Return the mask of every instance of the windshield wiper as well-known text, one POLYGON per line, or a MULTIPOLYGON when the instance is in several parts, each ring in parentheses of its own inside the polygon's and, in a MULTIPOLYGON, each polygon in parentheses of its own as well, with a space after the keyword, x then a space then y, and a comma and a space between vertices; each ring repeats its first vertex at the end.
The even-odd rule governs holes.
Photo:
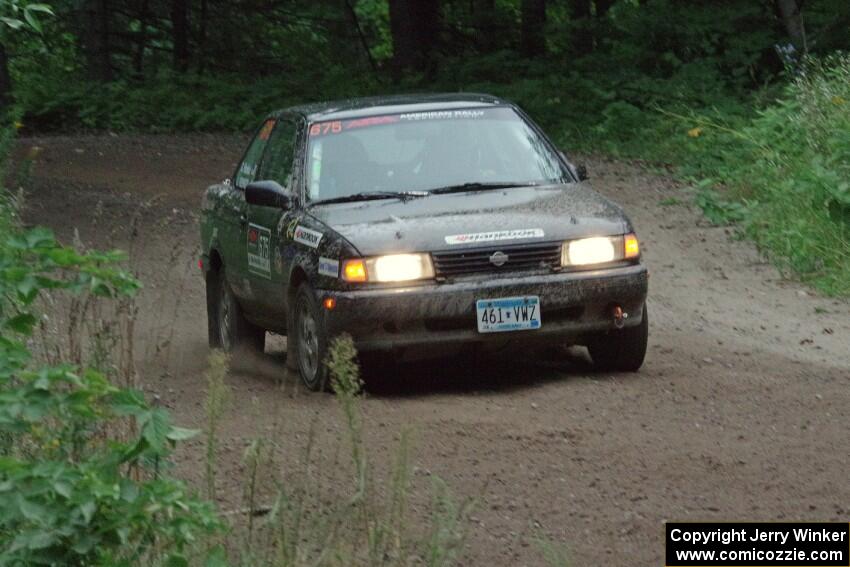
POLYGON ((310 203, 311 205, 362 201, 382 199, 389 199, 393 198, 405 201, 409 199, 428 196, 429 192, 421 191, 375 191, 373 192, 362 192, 344 196, 314 201, 310 203))
POLYGON ((426 191, 383 191, 361 192, 333 198, 316 200, 308 204, 313 205, 339 203, 385 199, 398 199, 405 201, 414 198, 425 197, 432 194, 440 194, 471 191, 480 191, 539 186, 537 182, 468 182, 461 184, 444 186, 426 191))
POLYGON ((452 185, 431 189, 428 193, 437 194, 473 191, 482 191, 503 189, 525 187, 532 187, 540 184, 533 182, 469 182, 461 184, 452 185))

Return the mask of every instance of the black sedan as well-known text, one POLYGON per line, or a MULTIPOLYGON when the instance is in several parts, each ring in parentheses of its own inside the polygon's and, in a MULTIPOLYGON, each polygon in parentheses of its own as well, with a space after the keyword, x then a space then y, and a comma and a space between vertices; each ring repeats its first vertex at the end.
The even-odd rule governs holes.
POLYGON ((350 333, 360 353, 386 357, 436 355, 475 344, 484 349, 531 348, 548 342, 586 345, 595 364, 608 370, 635 371, 643 364, 648 336, 647 277, 634 228, 621 208, 592 190, 579 172, 519 107, 490 95, 449 94, 362 99, 296 107, 273 113, 263 121, 231 178, 207 189, 202 203, 201 260, 206 279, 210 345, 228 350, 240 345, 263 349, 267 331, 288 335, 288 364, 297 369, 305 385, 315 391, 327 386, 326 354, 330 337, 350 333))

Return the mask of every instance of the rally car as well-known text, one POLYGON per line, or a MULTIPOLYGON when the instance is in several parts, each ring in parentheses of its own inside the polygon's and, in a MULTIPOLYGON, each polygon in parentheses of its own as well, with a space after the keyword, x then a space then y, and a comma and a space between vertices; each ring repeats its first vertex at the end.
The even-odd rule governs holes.
POLYGON ((311 390, 325 389, 329 375, 324 361, 330 339, 343 332, 351 335, 360 354, 395 358, 415 351, 435 354, 474 345, 488 352, 512 346, 523 349, 546 343, 586 345, 594 364, 609 371, 636 371, 644 361, 648 337, 647 274, 633 226, 620 207, 590 189, 583 168, 576 168, 532 120, 514 104, 488 95, 448 94, 367 98, 300 106, 272 113, 260 125, 231 177, 207 189, 202 201, 201 265, 205 273, 209 344, 227 351, 239 346, 263 350, 267 331, 287 335, 287 363, 311 390))

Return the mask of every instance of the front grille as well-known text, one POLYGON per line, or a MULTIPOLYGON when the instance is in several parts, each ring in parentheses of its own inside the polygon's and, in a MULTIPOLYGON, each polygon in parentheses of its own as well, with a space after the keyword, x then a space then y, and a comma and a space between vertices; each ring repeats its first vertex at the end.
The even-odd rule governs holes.
POLYGON ((444 251, 432 253, 436 275, 440 277, 447 277, 479 273, 517 271, 551 268, 560 265, 561 255, 561 243, 538 243, 471 249, 460 251, 444 251), (502 266, 496 266, 491 260, 491 256, 498 252, 507 256, 507 260, 502 266))

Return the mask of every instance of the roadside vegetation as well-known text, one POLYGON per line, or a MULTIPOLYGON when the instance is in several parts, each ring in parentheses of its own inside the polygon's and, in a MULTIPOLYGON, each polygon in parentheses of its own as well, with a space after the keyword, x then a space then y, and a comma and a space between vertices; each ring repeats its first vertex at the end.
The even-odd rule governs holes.
POLYGON ((157 564, 181 565, 201 539, 223 528, 209 504, 196 497, 183 483, 167 475, 167 462, 175 444, 198 433, 175 425, 166 411, 150 405, 133 385, 133 367, 122 363, 114 327, 97 326, 93 319, 102 302, 128 303, 141 284, 119 267, 123 257, 120 253, 81 252, 59 244, 48 229, 22 227, 17 212, 23 200, 4 191, 0 197, 0 565, 82 565, 157 564))
POLYGON ((680 175, 691 180, 697 189, 696 200, 710 221, 720 224, 738 223, 743 234, 753 239, 787 276, 797 274, 827 294, 850 296, 850 101, 850 56, 835 56, 821 61, 809 60, 785 89, 780 98, 761 109, 752 117, 735 119, 718 113, 667 114, 678 124, 691 126, 689 139, 682 143, 683 149, 675 154, 680 175))

